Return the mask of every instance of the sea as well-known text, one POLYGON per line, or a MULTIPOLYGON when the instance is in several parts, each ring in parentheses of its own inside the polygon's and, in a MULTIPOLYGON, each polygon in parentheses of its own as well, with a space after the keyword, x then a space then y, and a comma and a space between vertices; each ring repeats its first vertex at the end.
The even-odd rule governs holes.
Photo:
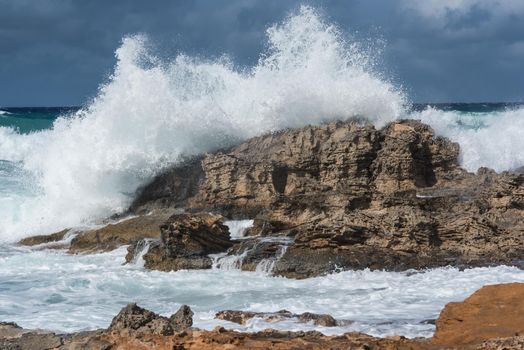
MULTIPOLYGON (((103 219, 125 210, 140 187, 160 172, 188 156, 212 151, 255 136, 288 128, 339 120, 355 120, 381 127, 396 119, 417 119, 430 125, 438 135, 449 138, 460 145, 460 162, 468 171, 475 172, 482 166, 498 171, 513 170, 524 165, 524 105, 520 103, 413 103, 405 89, 380 68, 379 61, 368 45, 361 45, 310 7, 305 6, 281 22, 267 27, 265 49, 254 66, 239 67, 227 56, 207 59, 180 54, 170 59, 160 58, 143 35, 125 37, 116 52, 116 63, 111 77, 99 87, 97 96, 78 107, 0 107, 0 321, 13 321, 26 328, 44 328, 59 332, 89 330, 108 326, 113 316, 127 303, 133 302, 164 315, 170 315, 182 304, 188 304, 195 312, 195 326, 210 329, 218 325, 242 331, 253 331, 271 328, 290 330, 317 330, 329 335, 358 330, 373 335, 431 336, 435 329, 434 321, 446 303, 463 299, 483 285, 524 280, 524 271, 511 266, 459 270, 451 267, 417 271, 395 272, 361 270, 340 272, 320 277, 298 280, 271 276, 268 267, 255 272, 242 272, 227 263, 209 270, 162 272, 145 270, 141 259, 124 266, 125 247, 104 254, 74 255, 44 246, 30 248, 17 245, 18 240, 31 235, 51 233, 67 228, 95 227, 103 219), (295 313, 307 312, 326 313, 344 321, 341 326, 328 328, 289 320, 269 323, 256 318, 242 326, 214 319, 215 312, 225 309, 271 312, 285 309, 295 313)), ((250 222, 227 222, 239 237, 250 222)))

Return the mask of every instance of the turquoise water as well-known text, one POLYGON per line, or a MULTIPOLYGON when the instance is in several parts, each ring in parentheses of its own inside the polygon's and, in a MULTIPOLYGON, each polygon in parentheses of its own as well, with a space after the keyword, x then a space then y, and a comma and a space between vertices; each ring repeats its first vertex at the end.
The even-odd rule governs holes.
POLYGON ((80 108, 74 107, 48 107, 40 108, 36 107, 12 108, 0 108, 0 126, 13 128, 20 133, 25 134, 32 132, 43 130, 51 128, 57 117, 61 115, 67 115, 75 112, 80 108))

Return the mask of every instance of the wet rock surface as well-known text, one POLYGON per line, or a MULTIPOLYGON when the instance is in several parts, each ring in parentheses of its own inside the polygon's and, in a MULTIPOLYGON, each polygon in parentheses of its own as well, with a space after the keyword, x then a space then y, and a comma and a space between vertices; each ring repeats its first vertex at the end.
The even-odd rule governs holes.
POLYGON ((64 239, 65 235, 69 232, 69 228, 52 234, 46 235, 39 235, 25 238, 19 241, 20 245, 30 246, 34 246, 44 244, 56 243, 64 239))
POLYGON ((123 245, 133 244, 141 239, 149 238, 151 239, 160 238, 160 227, 176 210, 167 208, 167 209, 156 210, 145 215, 125 217, 119 220, 110 220, 101 228, 84 230, 80 229, 71 230, 67 229, 53 234, 29 237, 21 240, 19 244, 28 246, 45 245, 45 248, 68 249, 68 252, 73 254, 84 253, 96 253, 110 251, 115 249, 123 245), (65 241, 66 236, 72 234, 71 239, 65 241))
POLYGON ((172 216, 160 227, 161 235, 161 239, 158 243, 151 245, 148 251, 143 257, 146 268, 168 271, 184 269, 201 269, 210 268, 212 264, 212 260, 208 255, 225 251, 233 245, 230 236, 228 228, 222 222, 222 216, 208 213, 192 214, 176 214, 172 216))
POLYGON ((282 310, 275 312, 252 312, 246 311, 227 310, 218 312, 215 316, 215 318, 240 324, 245 325, 249 319, 260 318, 268 322, 274 322, 281 321, 285 319, 295 319, 299 322, 304 323, 311 323, 318 326, 329 327, 334 327, 342 323, 346 325, 351 321, 344 320, 343 322, 337 322, 331 315, 325 314, 316 314, 307 312, 300 314, 295 314, 286 310, 282 310))
POLYGON ((70 253, 82 253, 110 251, 124 245, 131 244, 142 238, 160 238, 160 232, 159 228, 169 217, 173 211, 165 210, 167 211, 159 211, 152 214, 128 218, 115 223, 111 223, 101 228, 80 233, 72 240, 69 250, 70 253))
POLYGON ((269 236, 267 237, 256 237, 245 239, 235 243, 225 254, 219 254, 213 257, 213 264, 216 268, 228 270, 234 269, 246 271, 255 271, 263 273, 271 273, 274 269, 275 265, 279 260, 292 242, 291 238, 284 236, 269 236))
MULTIPOLYGON (((469 173, 458 165, 459 147, 445 138, 437 137, 428 126, 416 121, 399 121, 377 130, 372 126, 353 123, 334 123, 284 131, 249 140, 227 151, 207 155, 199 161, 168 171, 152 183, 154 195, 145 187, 132 209, 139 211, 165 203, 176 206, 180 203, 186 210, 219 212, 227 217, 254 218, 256 223, 246 234, 259 236, 286 235, 292 237, 294 241, 273 268, 275 274, 295 278, 305 278, 345 269, 374 269, 401 270, 451 265, 461 267, 503 264, 524 266, 524 175, 514 172, 497 173, 483 168, 476 174, 469 173), (182 187, 190 179, 183 179, 184 174, 195 174, 197 168, 199 174, 183 192, 183 200, 167 191, 161 201, 147 199, 159 195, 165 183, 171 181, 182 187)), ((203 258, 194 266, 209 267, 209 261, 203 258)), ((254 264, 245 263, 245 270, 253 270, 254 264)))

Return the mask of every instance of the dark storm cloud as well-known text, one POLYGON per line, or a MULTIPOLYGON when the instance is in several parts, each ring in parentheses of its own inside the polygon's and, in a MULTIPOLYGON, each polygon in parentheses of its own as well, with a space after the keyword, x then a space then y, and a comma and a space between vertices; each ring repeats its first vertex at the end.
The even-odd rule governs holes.
MULTIPOLYGON (((62 105, 81 104, 96 94, 97 86, 109 76, 115 61, 114 52, 124 35, 146 33, 165 56, 173 56, 180 52, 207 57, 228 54, 240 65, 253 64, 263 48, 264 32, 268 25, 281 20, 299 6, 296 2, 277 0, 258 1, 252 0, 225 1, 211 0, 186 1, 72 0, 0 0, 0 105, 62 105)), ((383 71, 405 87, 415 101, 467 101, 522 100, 524 95, 524 7, 519 0, 397 0, 376 0, 342 1, 318 0, 305 2, 316 6, 343 29, 360 39, 385 39, 386 45, 382 59, 383 71)))

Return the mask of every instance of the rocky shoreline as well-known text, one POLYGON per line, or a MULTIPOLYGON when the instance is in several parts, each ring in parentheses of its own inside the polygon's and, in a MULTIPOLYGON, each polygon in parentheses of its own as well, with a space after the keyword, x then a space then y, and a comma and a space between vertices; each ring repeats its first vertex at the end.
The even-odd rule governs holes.
MULTIPOLYGON (((517 171, 499 173, 482 167, 475 175, 459 166, 459 145, 435 135, 431 128, 417 121, 409 120, 392 123, 381 129, 355 123, 334 123, 288 130, 252 139, 230 149, 186 161, 160 175, 142 189, 126 214, 132 217, 95 230, 79 233, 70 241, 69 252, 80 253, 112 250, 121 245, 130 245, 129 262, 148 239, 149 251, 143 255, 146 268, 164 270, 212 268, 211 254, 243 258, 237 261, 239 269, 252 271, 262 264, 271 265, 271 274, 293 278, 307 278, 343 270, 364 268, 397 271, 445 266, 466 267, 505 265, 524 267, 524 174, 517 171), (232 239, 223 223, 227 219, 253 219, 255 224, 244 233, 249 239, 232 239)), ((19 243, 29 245, 61 240, 66 235, 65 231, 53 235, 28 238, 19 243)))
MULTIPOLYGON (((437 330, 433 338, 408 339, 403 337, 393 337, 379 338, 359 333, 349 333, 339 336, 326 336, 318 332, 288 332, 269 330, 253 333, 241 333, 218 327, 211 331, 200 330, 192 327, 192 319, 193 313, 189 307, 184 305, 175 313, 169 317, 160 316, 135 304, 129 304, 116 315, 107 329, 69 334, 57 334, 40 330, 25 330, 12 323, 0 323, 0 348, 13 350, 88 349, 193 349, 394 349, 398 350, 489 349, 520 349, 524 347, 524 283, 519 283, 485 286, 463 302, 449 303, 444 309, 436 322, 437 330)), ((317 322, 328 327, 336 322, 331 316, 310 314, 295 315, 284 312, 266 314, 235 311, 218 312, 215 317, 237 323, 241 323, 252 317, 299 317, 305 322, 317 322)))
MULTIPOLYGON (((244 271, 260 271, 277 276, 300 279, 324 275, 339 271, 365 269, 395 271, 451 266, 460 268, 501 265, 524 266, 524 174, 520 171, 498 173, 482 167, 475 175, 460 167, 458 145, 435 135, 431 128, 417 121, 409 120, 392 123, 381 129, 352 122, 327 124, 283 131, 255 138, 229 149, 187 160, 161 174, 141 189, 127 212, 97 228, 84 231, 66 230, 54 234, 25 238, 19 244, 64 249, 73 255, 109 251, 124 245, 128 245, 127 264, 142 258, 146 269, 166 271, 219 268, 228 264, 244 271), (252 220, 239 237, 225 224, 229 220, 252 220)), ((167 319, 131 304, 118 315, 108 329, 67 335, 31 332, 7 323, 0 327, 3 337, 2 349, 24 349, 48 343, 43 349, 245 349, 325 349, 509 349, 524 348, 523 328, 524 290, 521 283, 508 286, 485 287, 464 302, 448 304, 437 321, 437 331, 432 339, 378 338, 356 333, 328 337, 317 332, 284 332, 273 330, 246 334, 218 328, 213 331, 193 329, 189 321, 191 312, 187 307, 167 319)), ((235 310, 224 310, 216 315, 219 319, 241 324, 252 318, 269 320, 290 318, 327 327, 352 320, 336 320, 329 315, 294 314, 284 310, 274 313, 253 313, 235 310)))

